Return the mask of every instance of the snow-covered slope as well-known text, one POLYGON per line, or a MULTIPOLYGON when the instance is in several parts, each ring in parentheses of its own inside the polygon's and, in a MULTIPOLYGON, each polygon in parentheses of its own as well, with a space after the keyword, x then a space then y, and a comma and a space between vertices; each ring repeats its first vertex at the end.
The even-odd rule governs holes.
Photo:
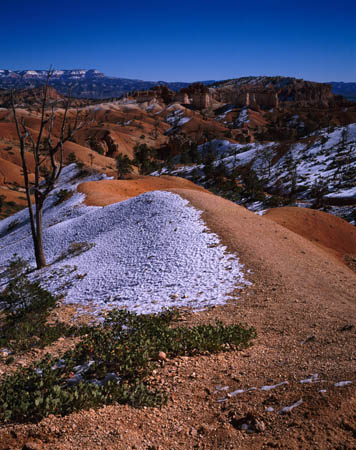
MULTIPOLYGON (((230 171, 237 167, 247 166, 254 170, 259 178, 263 180, 265 191, 279 195, 288 195, 294 183, 298 200, 305 201, 306 206, 315 199, 316 192, 322 192, 326 203, 341 205, 344 198, 344 205, 356 205, 356 123, 350 125, 329 130, 324 129, 311 135, 297 143, 283 145, 273 142, 263 143, 253 143, 245 145, 231 143, 227 140, 213 140, 198 147, 201 153, 213 152, 217 157, 215 165, 222 163, 230 171)), ((204 176, 204 164, 192 166, 182 166, 172 174, 190 178, 192 173, 204 176)), ((204 178, 198 179, 198 183, 205 185, 204 178)), ((342 210, 340 215, 344 216, 346 211, 342 210)))
MULTIPOLYGON (((320 182, 324 183, 330 193, 338 194, 346 189, 352 188, 356 182, 356 124, 352 124, 345 127, 339 127, 330 132, 323 130, 315 135, 315 141, 310 143, 303 142, 290 147, 289 151, 272 166, 269 184, 270 186, 280 180, 284 186, 290 184, 290 172, 295 170, 297 186, 304 188, 304 197, 307 198, 310 194, 310 189, 315 183, 320 182)), ((254 166, 257 171, 262 175, 266 169, 263 163, 263 158, 259 157, 254 166)))
MULTIPOLYGON (((201 213, 176 194, 160 191, 154 191, 105 207, 88 207, 83 204, 83 194, 76 193, 67 201, 56 207, 53 198, 49 200, 44 217, 44 245, 49 267, 39 272, 41 283, 54 293, 62 290, 66 301, 92 307, 95 312, 116 307, 125 308, 143 313, 160 311, 164 308, 186 306, 198 309, 211 305, 224 303, 235 288, 248 284, 243 275, 242 266, 235 255, 228 253, 215 234, 209 232, 200 217, 201 213), (74 248, 79 249, 79 254, 72 253, 74 248)), ((14 252, 34 264, 32 245, 26 210, 0 222, 0 268, 4 269, 14 252), (14 219, 20 221, 13 231, 8 231, 9 225, 14 219)), ((75 174, 71 165, 63 173, 61 188, 70 186, 70 178, 75 174)))

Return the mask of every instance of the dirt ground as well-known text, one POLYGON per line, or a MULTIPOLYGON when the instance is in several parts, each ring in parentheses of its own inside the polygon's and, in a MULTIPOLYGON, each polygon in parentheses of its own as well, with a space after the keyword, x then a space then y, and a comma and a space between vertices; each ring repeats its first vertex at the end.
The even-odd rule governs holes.
POLYGON ((186 357, 163 361, 153 377, 154 383, 165 388, 171 394, 168 404, 161 408, 144 408, 139 410, 128 406, 111 406, 82 412, 65 417, 49 417, 36 424, 3 426, 0 430, 0 449, 162 449, 356 449, 356 274, 337 256, 308 239, 267 218, 258 216, 230 202, 204 192, 182 189, 172 189, 203 211, 203 217, 210 229, 218 234, 231 251, 235 251, 250 272, 247 276, 253 285, 236 293, 236 299, 224 305, 193 314, 186 310, 183 316, 185 324, 213 323, 218 320, 228 323, 243 322, 256 327, 258 335, 254 346, 244 352, 231 352, 208 356, 186 357), (284 413, 283 408, 297 404, 292 410, 284 413), (232 396, 225 395, 237 390, 245 391, 232 396), (352 384, 334 385, 342 381, 351 381, 352 384), (274 385, 284 383, 272 389, 260 387, 274 385))

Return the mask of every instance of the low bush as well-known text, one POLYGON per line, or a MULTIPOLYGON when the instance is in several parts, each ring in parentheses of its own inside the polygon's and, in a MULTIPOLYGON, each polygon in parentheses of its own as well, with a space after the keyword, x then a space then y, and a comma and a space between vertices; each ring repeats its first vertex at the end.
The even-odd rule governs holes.
POLYGON ((195 355, 210 352, 228 351, 232 349, 242 349, 251 345, 251 340, 257 336, 253 327, 247 327, 240 324, 227 326, 220 323, 193 327, 171 326, 178 317, 178 313, 170 311, 155 315, 138 315, 123 311, 114 311, 109 313, 103 324, 91 328, 79 344, 72 350, 65 353, 62 359, 54 359, 48 356, 40 362, 30 367, 18 369, 15 373, 4 378, 0 387, 0 422, 14 422, 37 421, 50 414, 63 415, 80 410, 115 403, 127 403, 136 407, 161 405, 167 401, 167 393, 153 389, 148 378, 156 364, 158 352, 165 352, 169 359, 181 355, 195 355))
POLYGON ((22 275, 9 282, 5 290, 0 295, 0 305, 1 303, 7 316, 7 320, 11 320, 19 318, 31 312, 38 313, 54 306, 56 302, 56 298, 52 296, 49 292, 43 289, 38 282, 33 282, 28 279, 26 275, 22 275))
POLYGON ((10 280, 6 287, 0 294, 0 305, 3 312, 1 323, 0 345, 8 348, 15 352, 22 351, 26 351, 34 347, 42 348, 50 344, 63 336, 71 336, 80 332, 77 327, 69 326, 60 322, 49 324, 48 319, 51 310, 55 307, 57 300, 51 293, 41 287, 39 282, 29 280, 28 276, 29 268, 27 262, 15 255, 10 262, 9 267, 5 273, 10 280))
POLYGON ((83 242, 73 242, 69 245, 68 249, 63 252, 57 259, 56 262, 61 261, 65 259, 72 258, 81 254, 89 250, 95 246, 95 243, 89 243, 85 241, 83 242))
MULTIPOLYGON (((9 224, 7 228, 8 233, 9 232, 13 230, 18 226, 19 222, 19 221, 20 220, 16 219, 9 223, 9 224)), ((10 203, 9 201, 8 204, 10 203)))
POLYGON ((62 203, 70 198, 72 194, 72 191, 65 189, 60 189, 59 191, 55 192, 56 199, 55 204, 56 206, 62 203))

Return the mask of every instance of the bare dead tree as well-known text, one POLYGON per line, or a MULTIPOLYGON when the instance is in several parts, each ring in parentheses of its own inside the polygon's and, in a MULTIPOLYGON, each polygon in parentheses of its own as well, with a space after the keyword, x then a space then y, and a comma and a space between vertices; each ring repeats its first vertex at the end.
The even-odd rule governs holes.
POLYGON ((37 269, 46 267, 46 260, 43 245, 43 212, 44 202, 54 188, 63 168, 63 144, 72 138, 77 131, 87 125, 87 121, 81 122, 78 108, 74 119, 68 119, 68 113, 73 99, 69 95, 65 102, 63 116, 61 122, 59 135, 54 136, 55 109, 55 103, 49 104, 49 82, 54 70, 49 69, 44 86, 40 112, 41 118, 39 133, 36 139, 25 123, 24 116, 20 120, 17 113, 14 96, 12 92, 12 110, 19 140, 23 174, 32 235, 37 269), (26 157, 30 151, 33 155, 35 166, 34 183, 30 183, 29 176, 28 164, 26 157), (34 206, 32 201, 31 194, 34 194, 34 206))

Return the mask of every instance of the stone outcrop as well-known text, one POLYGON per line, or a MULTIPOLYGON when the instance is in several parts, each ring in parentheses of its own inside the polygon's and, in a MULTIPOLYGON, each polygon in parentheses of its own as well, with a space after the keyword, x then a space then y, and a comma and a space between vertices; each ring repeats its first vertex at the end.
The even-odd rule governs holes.
POLYGON ((320 107, 328 107, 343 104, 345 101, 342 97, 334 95, 331 91, 331 85, 327 84, 300 80, 294 78, 278 77, 246 77, 219 83, 217 86, 208 88, 205 84, 195 83, 183 89, 176 94, 175 101, 184 104, 189 104, 194 108, 201 109, 205 109, 211 106, 215 103, 230 104, 240 108, 247 107, 258 109, 267 109, 278 108, 293 104, 299 107, 307 107, 311 106, 320 107))
POLYGON ((186 104, 190 104, 190 100, 188 94, 185 92, 178 92, 176 95, 176 101, 177 103, 186 104))
POLYGON ((220 102, 232 104, 238 107, 254 107, 273 108, 279 106, 279 101, 278 94, 273 90, 253 88, 243 88, 236 90, 226 90, 218 93, 217 98, 220 102))
POLYGON ((191 102, 192 106, 197 108, 199 109, 203 109, 207 108, 211 105, 212 101, 211 97, 209 93, 204 93, 196 92, 198 93, 193 93, 191 102))
POLYGON ((342 103, 344 100, 342 97, 336 96, 331 92, 331 85, 327 84, 298 80, 294 78, 274 77, 251 77, 232 80, 220 84, 214 91, 214 99, 219 102, 232 104, 238 107, 253 107, 265 109, 276 108, 293 103, 297 106, 304 107, 308 106, 327 107, 342 103))
POLYGON ((160 101, 166 103, 172 102, 175 98, 176 94, 165 86, 156 86, 151 89, 143 91, 137 91, 132 94, 131 97, 136 100, 137 103, 142 103, 154 101, 160 101))
POLYGON ((200 109, 205 109, 212 105, 213 100, 212 95, 209 88, 205 85, 200 83, 194 83, 189 86, 180 90, 175 96, 175 101, 179 103, 186 104, 190 104, 193 108, 200 109))

